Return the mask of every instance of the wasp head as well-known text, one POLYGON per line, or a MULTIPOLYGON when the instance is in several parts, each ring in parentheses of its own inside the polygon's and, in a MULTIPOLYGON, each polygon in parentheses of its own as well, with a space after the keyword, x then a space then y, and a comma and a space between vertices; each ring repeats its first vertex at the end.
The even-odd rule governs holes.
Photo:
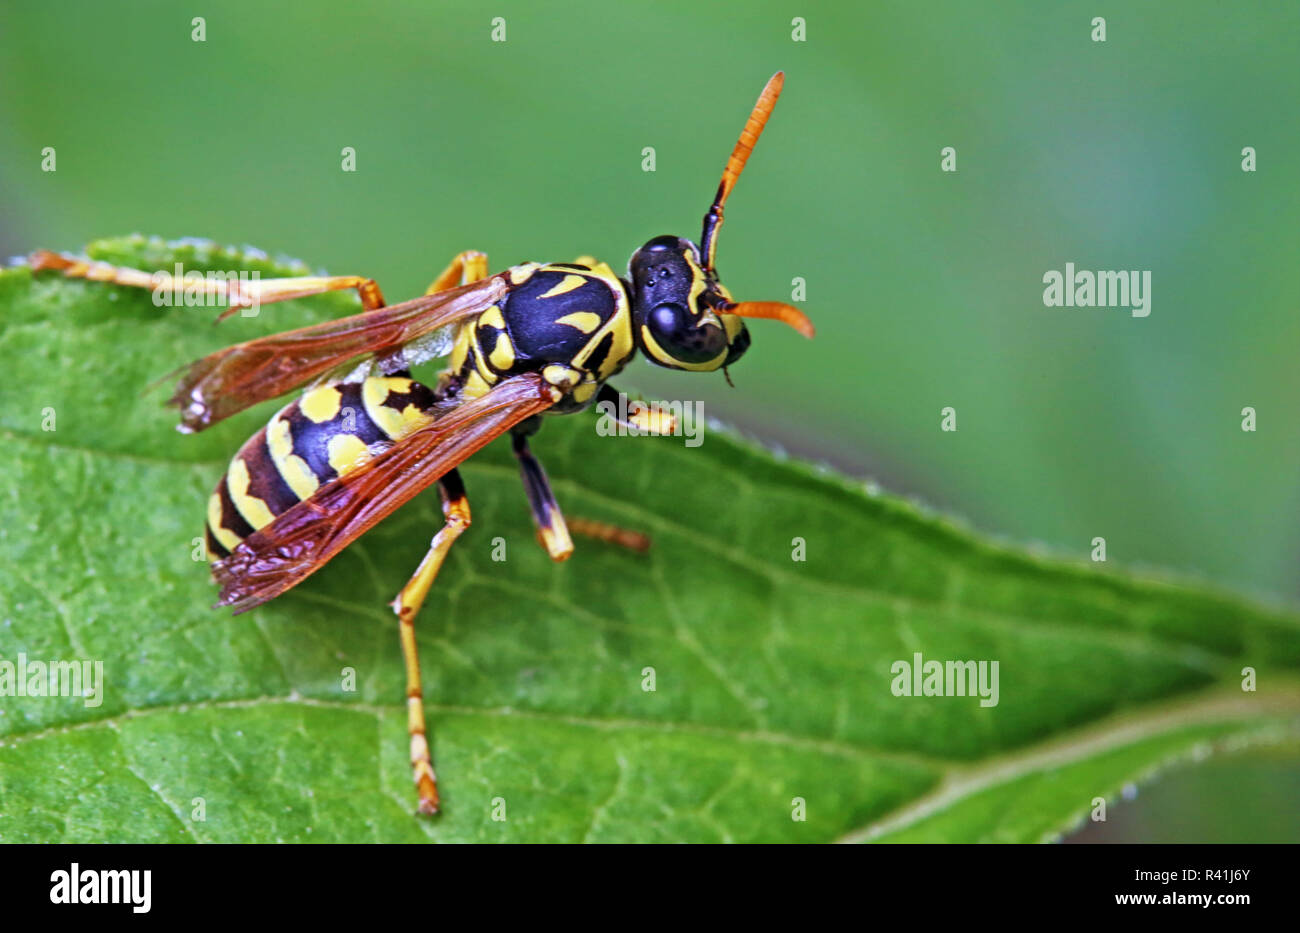
POLYGON ((672 235, 655 237, 635 252, 629 264, 633 324, 637 345, 653 362, 669 368, 708 372, 730 365, 748 349, 751 340, 742 318, 766 318, 784 321, 809 338, 814 334, 812 324, 799 310, 777 302, 734 302, 729 292, 719 283, 714 264, 718 232, 722 223, 724 205, 770 115, 783 85, 783 73, 776 73, 765 86, 728 161, 712 205, 705 216, 700 244, 672 235))
POLYGON ((702 268, 699 248, 690 240, 666 234, 650 240, 634 254, 629 265, 632 293, 633 326, 637 345, 653 363, 670 368, 695 371, 712 371, 732 363, 749 347, 750 339, 744 323, 738 316, 725 313, 724 309, 733 304, 730 295, 713 274, 702 268))

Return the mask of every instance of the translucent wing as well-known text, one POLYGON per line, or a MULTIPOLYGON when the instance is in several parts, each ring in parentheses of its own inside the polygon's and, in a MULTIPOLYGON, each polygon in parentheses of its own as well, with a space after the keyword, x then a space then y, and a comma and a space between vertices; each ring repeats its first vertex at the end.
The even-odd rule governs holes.
POLYGON ((209 355, 187 366, 168 404, 181 408, 181 432, 196 432, 261 401, 277 397, 364 354, 398 352, 402 346, 432 335, 438 330, 475 315, 504 297, 510 288, 504 275, 495 277, 387 307, 238 344, 209 355))
POLYGON ((237 613, 247 611, 300 583, 370 528, 511 427, 551 406, 561 394, 534 372, 506 379, 481 398, 463 403, 349 473, 325 485, 237 545, 227 557, 213 565, 213 575, 222 588, 218 605, 232 606, 237 613))

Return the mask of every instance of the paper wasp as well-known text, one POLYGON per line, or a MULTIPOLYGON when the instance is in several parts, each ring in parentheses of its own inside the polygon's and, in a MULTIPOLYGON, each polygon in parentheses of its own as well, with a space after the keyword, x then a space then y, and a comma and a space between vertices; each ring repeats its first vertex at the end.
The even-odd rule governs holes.
MULTIPOLYGON (((207 544, 221 604, 241 613, 278 596, 314 573, 358 537, 435 482, 439 485, 445 521, 410 580, 394 599, 405 665, 411 758, 421 813, 437 812, 438 794, 427 741, 414 621, 450 548, 472 521, 458 466, 490 441, 509 432, 541 543, 554 561, 565 560, 574 550, 568 527, 528 439, 546 414, 572 413, 619 394, 606 383, 641 350, 657 365, 688 371, 714 371, 734 363, 751 344, 742 318, 777 319, 812 337, 813 326, 797 308, 774 302, 736 302, 717 279, 715 255, 723 208, 780 95, 784 76, 779 72, 767 82, 740 135, 704 221, 700 244, 674 236, 655 236, 632 255, 626 279, 594 259, 545 264, 528 262, 489 276, 485 253, 460 253, 419 298, 389 306, 375 281, 361 276, 302 277, 208 284, 213 299, 227 302, 222 318, 244 307, 355 287, 364 310, 359 314, 241 343, 189 364, 169 402, 181 410, 181 432, 198 432, 256 403, 307 387, 237 452, 207 503, 207 544), (432 388, 411 380, 409 367, 445 355, 450 340, 449 364, 432 388)), ((29 259, 33 270, 60 270, 66 276, 131 286, 172 288, 171 277, 39 251, 29 259)), ((573 529, 623 545, 645 545, 644 536, 596 523, 574 521, 573 529)), ((672 430, 668 424, 640 424, 642 429, 672 430)))

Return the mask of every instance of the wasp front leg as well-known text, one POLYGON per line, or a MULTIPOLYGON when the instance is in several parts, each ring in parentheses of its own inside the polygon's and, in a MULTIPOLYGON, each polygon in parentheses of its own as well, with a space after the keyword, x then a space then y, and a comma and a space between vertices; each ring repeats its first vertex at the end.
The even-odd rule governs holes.
POLYGON ((212 301, 225 301, 228 306, 217 318, 222 320, 242 309, 339 290, 356 289, 364 310, 370 311, 385 307, 384 296, 375 280, 361 276, 310 276, 249 280, 228 280, 219 277, 195 275, 193 282, 164 272, 149 272, 102 262, 78 259, 46 250, 40 250, 30 254, 29 263, 33 271, 58 270, 68 277, 167 292, 176 291, 195 292, 212 301))
POLYGON ((596 403, 600 411, 623 427, 647 434, 662 436, 674 434, 677 428, 677 420, 672 413, 638 402, 634 403, 637 407, 635 411, 631 410, 632 406, 627 403, 625 395, 608 384, 604 384, 596 396, 596 403))
POLYGON ((411 763, 419 800, 419 812, 425 814, 438 813, 438 797, 435 772, 432 765, 424 714, 422 685, 414 626, 416 617, 452 545, 471 524, 471 512, 463 483, 457 470, 453 469, 439 480, 445 524, 433 538, 429 550, 412 577, 391 603, 399 621, 399 631, 407 679, 407 705, 411 763))
POLYGON ((458 254, 430 285, 424 294, 429 295, 463 285, 470 284, 486 278, 488 273, 488 258, 486 253, 468 250, 458 254))

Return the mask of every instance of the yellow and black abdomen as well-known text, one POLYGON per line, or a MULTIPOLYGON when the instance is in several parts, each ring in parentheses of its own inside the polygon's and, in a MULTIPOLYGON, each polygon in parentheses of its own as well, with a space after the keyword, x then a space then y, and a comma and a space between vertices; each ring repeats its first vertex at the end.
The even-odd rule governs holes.
POLYGON ((238 543, 317 490, 322 485, 353 470, 376 452, 430 421, 434 397, 430 389, 405 377, 372 377, 360 382, 326 384, 313 389, 281 410, 239 450, 208 501, 206 536, 209 559, 223 559, 238 543))

